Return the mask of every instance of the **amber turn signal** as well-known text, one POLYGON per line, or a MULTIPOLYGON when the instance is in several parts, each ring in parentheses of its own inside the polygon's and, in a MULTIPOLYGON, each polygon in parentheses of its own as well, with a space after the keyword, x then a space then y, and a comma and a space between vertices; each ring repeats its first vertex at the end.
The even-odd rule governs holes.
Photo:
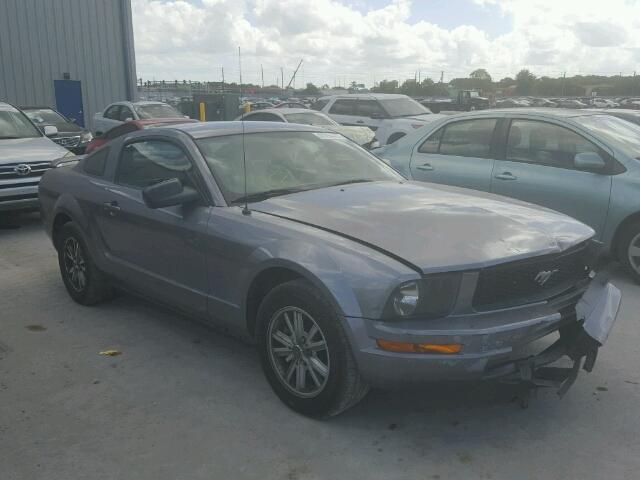
POLYGON ((462 344, 455 343, 453 344, 442 344, 420 343, 416 344, 378 339, 376 342, 378 347, 384 350, 403 353, 431 353, 452 354, 460 352, 462 348, 462 344))

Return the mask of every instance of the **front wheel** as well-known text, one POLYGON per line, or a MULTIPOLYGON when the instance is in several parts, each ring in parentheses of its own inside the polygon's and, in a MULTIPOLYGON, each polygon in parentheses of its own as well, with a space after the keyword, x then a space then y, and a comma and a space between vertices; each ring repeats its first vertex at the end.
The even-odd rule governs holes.
POLYGON ((273 390, 286 405, 302 414, 317 417, 336 415, 356 404, 368 392, 368 387, 361 377, 339 318, 330 303, 308 281, 296 280, 275 287, 263 300, 259 309, 257 339, 262 367, 273 390))
POLYGON ((618 249, 618 258, 637 283, 640 283, 640 222, 635 222, 625 228, 620 238, 618 249))

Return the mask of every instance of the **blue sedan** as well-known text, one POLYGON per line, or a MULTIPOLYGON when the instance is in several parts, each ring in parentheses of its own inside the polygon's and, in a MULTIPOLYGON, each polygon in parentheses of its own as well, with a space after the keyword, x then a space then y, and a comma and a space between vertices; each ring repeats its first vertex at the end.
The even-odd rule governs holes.
POLYGON ((569 215, 591 226, 596 232, 596 238, 612 256, 624 264, 636 281, 640 282, 640 126, 603 113, 556 109, 520 109, 516 110, 492 110, 452 116, 432 124, 376 152, 396 169, 415 180, 465 187, 515 198, 543 206, 569 215))

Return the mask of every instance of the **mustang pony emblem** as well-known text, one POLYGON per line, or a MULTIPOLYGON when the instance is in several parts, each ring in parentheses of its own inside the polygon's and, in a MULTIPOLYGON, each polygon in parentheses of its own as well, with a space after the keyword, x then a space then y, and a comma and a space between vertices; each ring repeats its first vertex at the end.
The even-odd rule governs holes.
POLYGON ((559 269, 555 269, 553 270, 541 271, 537 273, 537 274, 533 280, 541 286, 542 286, 550 279, 552 275, 559 271, 559 269))

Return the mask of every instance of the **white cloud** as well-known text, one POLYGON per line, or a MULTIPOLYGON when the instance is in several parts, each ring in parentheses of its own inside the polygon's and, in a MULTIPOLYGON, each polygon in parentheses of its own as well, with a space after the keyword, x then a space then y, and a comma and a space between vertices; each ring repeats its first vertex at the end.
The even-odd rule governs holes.
POLYGON ((287 78, 300 59, 305 59, 297 84, 311 81, 317 84, 355 81, 371 84, 374 80, 411 78, 417 69, 435 78, 444 69, 446 77, 465 76, 475 68, 487 68, 494 77, 513 75, 524 66, 539 74, 559 75, 562 71, 592 73, 630 72, 640 68, 640 5, 637 1, 610 0, 603 9, 603 3, 588 0, 471 0, 494 12, 496 22, 509 22, 514 26, 510 32, 493 38, 475 25, 462 25, 448 30, 425 20, 416 22, 411 20, 412 4, 410 0, 390 0, 387 6, 369 11, 351 6, 354 2, 329 0, 132 0, 138 74, 145 79, 220 79, 220 69, 224 66, 226 79, 233 81, 238 79, 237 46, 243 50, 243 76, 245 81, 260 83, 260 65, 264 65, 265 83, 270 84, 279 78, 281 66, 285 68, 287 78))

